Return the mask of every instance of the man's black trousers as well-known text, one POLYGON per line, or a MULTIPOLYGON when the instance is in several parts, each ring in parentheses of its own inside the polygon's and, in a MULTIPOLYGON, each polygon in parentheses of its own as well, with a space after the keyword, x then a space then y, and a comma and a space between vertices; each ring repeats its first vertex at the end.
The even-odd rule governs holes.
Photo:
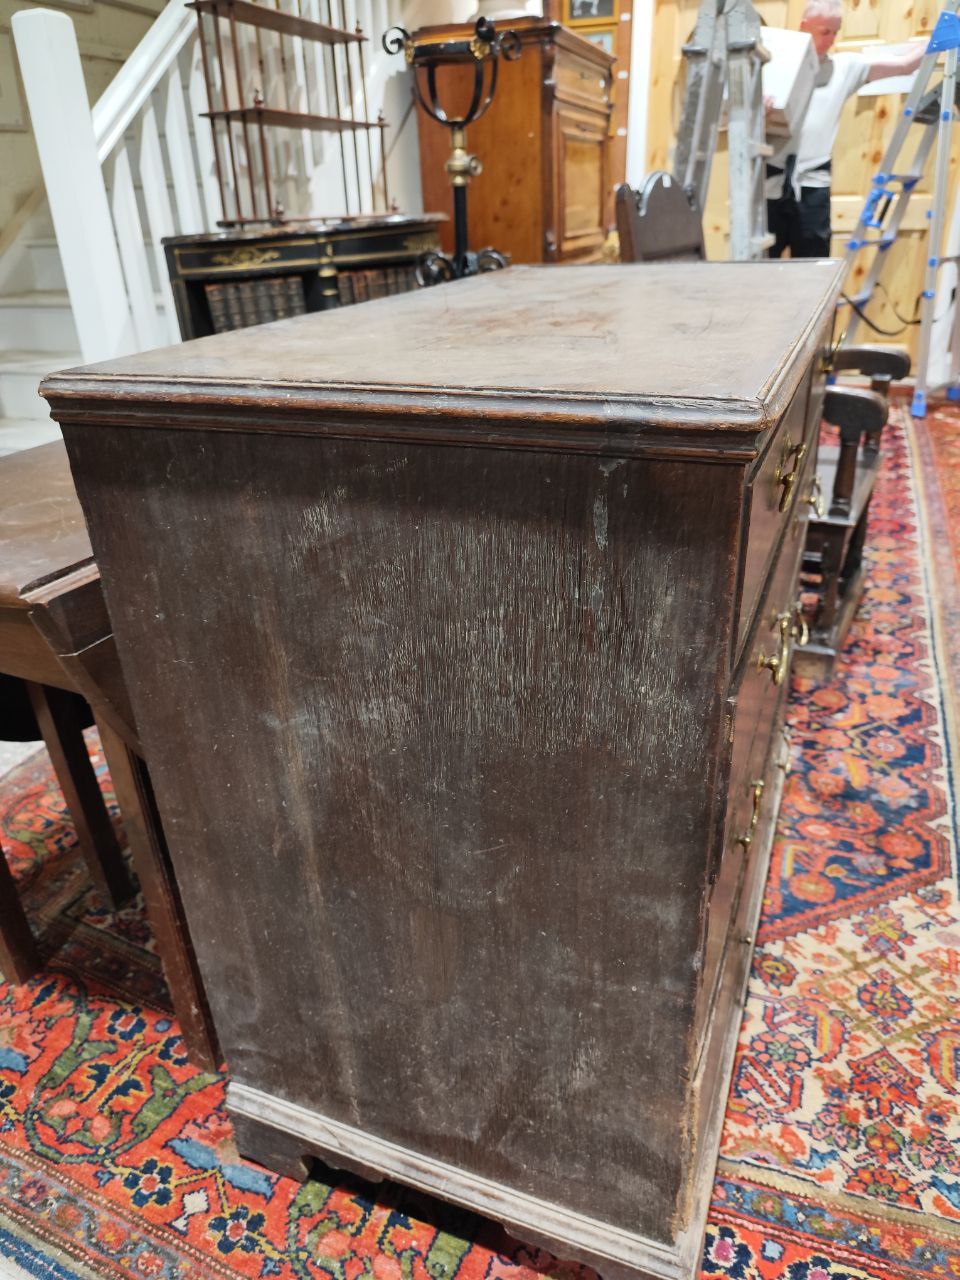
POLYGON ((768 227, 776 241, 769 251, 769 257, 780 258, 789 247, 791 258, 831 257, 830 187, 801 187, 799 202, 791 186, 786 184, 781 198, 767 201, 768 227))

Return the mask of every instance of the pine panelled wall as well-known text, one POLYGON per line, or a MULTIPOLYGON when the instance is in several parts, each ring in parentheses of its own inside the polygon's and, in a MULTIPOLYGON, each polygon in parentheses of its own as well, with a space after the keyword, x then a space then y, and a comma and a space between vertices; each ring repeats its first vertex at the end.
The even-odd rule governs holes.
MULTIPOLYGON (((833 156, 833 252, 842 256, 846 239, 853 230, 905 99, 900 95, 858 96, 847 102, 833 156)), ((649 105, 648 168, 670 168, 682 106, 684 68, 680 49, 695 28, 698 0, 656 0, 649 105)), ((904 318, 914 317, 922 285, 927 213, 931 201, 933 156, 931 152, 925 179, 912 197, 898 242, 891 250, 880 287, 866 312, 883 329, 898 330, 902 327, 894 309, 904 318)), ((932 32, 941 7, 937 0, 915 0, 902 6, 885 0, 846 0, 844 22, 835 51, 868 51, 873 47, 900 43, 932 32)), ((708 257, 718 258, 727 256, 728 200, 725 135, 721 135, 704 220, 708 257)), ((805 0, 753 0, 764 21, 772 26, 798 26, 805 0)), ((846 293, 856 291, 870 262, 862 255, 846 285, 846 293)), ((895 339, 916 353, 918 326, 912 326, 895 339)), ((950 192, 956 191, 960 143, 955 143, 951 164, 950 192)), ((911 157, 917 140, 911 134, 905 151, 911 157)), ((882 340, 870 330, 863 330, 863 340, 882 340)))

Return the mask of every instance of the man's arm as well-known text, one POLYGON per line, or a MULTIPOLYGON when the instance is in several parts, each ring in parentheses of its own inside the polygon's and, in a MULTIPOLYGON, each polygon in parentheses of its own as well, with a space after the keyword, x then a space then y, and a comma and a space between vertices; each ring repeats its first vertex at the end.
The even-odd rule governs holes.
POLYGON ((867 79, 868 83, 885 78, 912 74, 917 69, 927 49, 926 41, 916 41, 908 51, 895 55, 884 53, 876 59, 871 59, 867 79))

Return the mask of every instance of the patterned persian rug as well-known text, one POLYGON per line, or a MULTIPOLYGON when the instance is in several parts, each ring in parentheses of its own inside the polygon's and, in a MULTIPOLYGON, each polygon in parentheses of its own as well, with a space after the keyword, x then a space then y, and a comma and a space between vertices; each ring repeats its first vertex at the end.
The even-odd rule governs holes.
MULTIPOLYGON (((795 683, 790 709, 794 748, 732 1086, 703 1264, 703 1276, 753 1280, 842 1280, 866 1277, 960 1277, 960 911, 956 893, 954 811, 955 680, 960 670, 960 414, 939 413, 914 427, 899 409, 888 433, 882 482, 874 501, 869 586, 845 655, 832 683, 795 683)), ((49 963, 45 974, 21 989, 0 985, 0 1254, 37 1276, 209 1280, 242 1276, 303 1280, 589 1280, 590 1273, 510 1241, 492 1224, 390 1186, 372 1189, 348 1180, 294 1184, 239 1159, 223 1108, 224 1079, 194 1071, 186 1061, 141 907, 111 917, 95 907, 46 758, 38 755, 0 781, 0 833, 49 963)))

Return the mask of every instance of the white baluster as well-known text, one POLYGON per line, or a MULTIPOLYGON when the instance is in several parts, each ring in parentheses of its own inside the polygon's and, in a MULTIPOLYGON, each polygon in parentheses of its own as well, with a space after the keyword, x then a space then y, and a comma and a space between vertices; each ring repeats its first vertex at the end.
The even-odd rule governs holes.
POLYGON ((143 200, 152 243, 155 266, 164 308, 165 340, 173 343, 179 341, 180 335, 162 242, 163 237, 175 234, 175 224, 168 193, 167 180, 153 104, 149 103, 143 112, 140 133, 140 156, 139 171, 143 193, 143 200))
POLYGON ((373 0, 357 0, 356 7, 356 20, 360 25, 368 41, 368 47, 365 51, 365 58, 369 64, 368 55, 374 41, 378 38, 374 28, 375 21, 373 0))
POLYGON ((177 208, 177 220, 181 234, 195 234, 203 231, 205 226, 200 201, 199 186, 185 108, 183 86, 178 65, 175 61, 166 76, 166 97, 164 125, 168 157, 177 208))
POLYGON ((165 339, 164 331, 159 319, 154 298, 154 291, 133 184, 130 164, 126 145, 121 145, 116 151, 113 164, 112 207, 114 225, 129 296, 139 351, 162 345, 165 339))
POLYGON ((210 121, 202 118, 201 113, 208 110, 207 94, 200 55, 199 40, 195 39, 191 47, 190 67, 188 83, 188 94, 194 137, 199 163, 199 175, 206 217, 205 224, 207 229, 214 228, 220 218, 227 216, 222 208, 220 193, 216 178, 216 160, 210 121))
POLYGON ((84 361, 106 360, 138 349, 105 189, 73 23, 66 14, 38 8, 21 10, 13 15, 12 27, 59 250, 84 361))
MULTIPOLYGON (((307 112, 312 109, 312 99, 307 90, 308 62, 307 47, 302 39, 298 37, 291 40, 296 88, 294 103, 296 110, 307 112)), ((313 167, 313 146, 311 130, 300 130, 300 153, 297 165, 304 183, 308 180, 308 176, 313 167)))

